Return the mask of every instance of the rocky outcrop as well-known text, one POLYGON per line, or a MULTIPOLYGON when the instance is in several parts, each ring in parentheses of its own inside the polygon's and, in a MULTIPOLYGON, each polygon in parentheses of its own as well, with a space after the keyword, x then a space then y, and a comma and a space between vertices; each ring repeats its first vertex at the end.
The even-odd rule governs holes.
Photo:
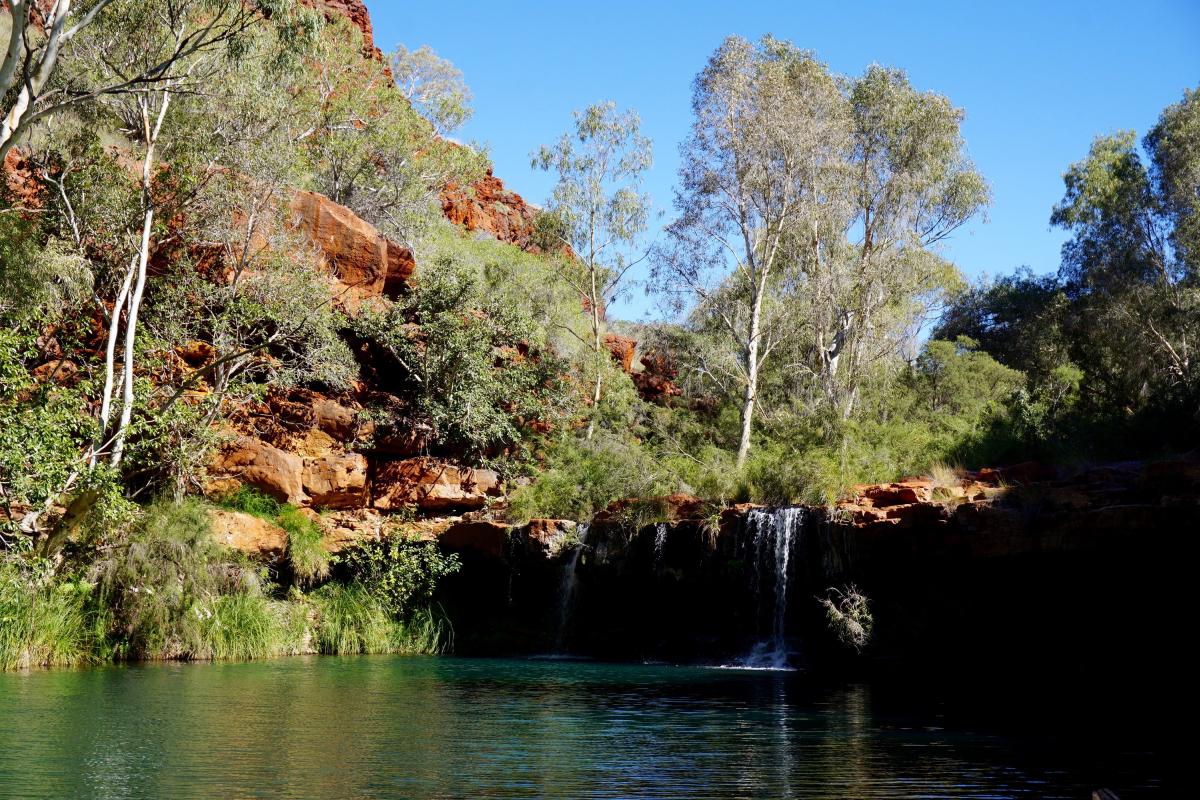
POLYGON ((357 453, 347 453, 340 455, 332 455, 324 458, 306 459, 303 469, 303 485, 312 506, 331 509, 352 509, 366 506, 369 498, 368 487, 368 467, 366 457, 357 453))
POLYGON ((246 513, 221 509, 211 509, 209 515, 214 540, 219 544, 265 562, 275 562, 282 559, 287 550, 288 540, 287 531, 259 517, 246 513))
POLYGON ((609 332, 604 338, 604 344, 614 359, 626 374, 631 374, 633 370, 633 363, 638 343, 636 339, 609 332))
POLYGON ((366 4, 360 0, 302 0, 306 5, 325 11, 327 19, 333 20, 339 17, 347 19, 362 32, 364 45, 364 57, 383 62, 383 52, 375 45, 372 22, 366 4))
POLYGON ((382 297, 396 299, 407 287, 416 267, 412 252, 385 237, 373 226, 346 208, 319 194, 311 192, 296 192, 290 206, 294 228, 306 235, 320 249, 326 269, 336 281, 335 296, 339 303, 352 312, 357 311, 363 304, 382 297))
POLYGON ((436 459, 423 457, 401 461, 380 463, 376 468, 373 484, 373 507, 382 510, 393 510, 405 507, 415 507, 424 511, 477 510, 484 508, 490 498, 500 495, 500 476, 490 470, 468 468, 436 459))
POLYGON ((211 479, 207 487, 208 494, 218 495, 232 491, 242 485, 249 486, 280 501, 297 505, 306 505, 310 499, 303 487, 304 461, 300 456, 282 450, 255 438, 243 436, 237 439, 220 453, 210 468, 211 479))
POLYGON ((487 175, 468 187, 449 185, 443 190, 441 198, 444 216, 454 224, 460 225, 470 232, 479 232, 524 249, 532 249, 533 221, 537 211, 519 195, 506 189, 502 181, 494 176, 489 168, 487 175))

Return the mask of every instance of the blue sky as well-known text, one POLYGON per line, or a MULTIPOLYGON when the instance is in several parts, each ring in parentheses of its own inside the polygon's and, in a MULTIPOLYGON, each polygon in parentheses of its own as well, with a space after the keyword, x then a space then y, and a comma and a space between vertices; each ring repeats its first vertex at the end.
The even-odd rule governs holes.
MULTIPOLYGON (((993 187, 994 199, 987 219, 959 232, 944 251, 969 276, 1006 274, 1025 264, 1040 273, 1057 269, 1063 234, 1047 225, 1051 207, 1062 196, 1061 172, 1084 155, 1094 135, 1121 129, 1148 130, 1164 106, 1179 100, 1185 88, 1200 85, 1200 2, 1193 0, 977 3, 968 1, 914 3, 850 0, 839 2, 689 2, 521 3, 367 0, 380 48, 427 44, 460 67, 475 96, 475 116, 458 136, 488 144, 498 176, 533 203, 545 202, 553 178, 530 169, 529 152, 566 131, 572 110, 609 98, 638 111, 655 146, 655 164, 646 185, 657 207, 671 214, 678 145, 689 129, 691 80, 726 34, 755 38, 767 32, 813 50, 837 72, 856 75, 872 62, 903 68, 918 88, 939 91, 967 111, 964 131, 970 153, 993 187)), ((632 298, 612 309, 618 317, 639 318, 654 309, 638 289, 632 298)))

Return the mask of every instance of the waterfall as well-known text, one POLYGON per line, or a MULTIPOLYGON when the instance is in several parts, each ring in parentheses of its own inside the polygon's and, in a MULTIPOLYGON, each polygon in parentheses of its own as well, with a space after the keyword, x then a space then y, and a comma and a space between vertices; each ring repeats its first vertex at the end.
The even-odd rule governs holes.
POLYGON ((663 522, 659 522, 656 526, 655 531, 654 548, 655 558, 654 563, 656 568, 661 564, 668 531, 667 523, 663 522))
POLYGON ((559 618, 555 644, 555 653, 561 655, 566 653, 565 645, 577 583, 576 571, 580 556, 584 549, 590 525, 586 523, 580 523, 577 528, 578 542, 573 548, 569 559, 564 566, 560 594, 559 618))
POLYGON ((758 641, 741 665, 745 667, 767 669, 787 669, 789 656, 786 634, 786 622, 789 580, 792 567, 792 552, 801 538, 805 520, 806 510, 797 506, 772 510, 752 510, 747 514, 746 529, 753 536, 754 586, 761 632, 765 598, 770 601, 770 633, 758 641))

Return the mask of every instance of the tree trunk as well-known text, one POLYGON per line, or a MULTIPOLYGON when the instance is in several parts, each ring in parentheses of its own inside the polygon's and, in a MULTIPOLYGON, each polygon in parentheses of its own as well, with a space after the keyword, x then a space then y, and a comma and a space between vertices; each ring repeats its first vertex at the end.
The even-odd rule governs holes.
POLYGON ((601 301, 597 296, 596 268, 593 266, 590 271, 591 285, 591 293, 589 299, 589 303, 591 307, 591 320, 593 339, 596 377, 592 400, 592 412, 585 438, 590 441, 593 437, 595 428, 595 415, 598 411, 602 396, 603 356, 603 343, 601 337, 601 326, 599 305, 601 301))
POLYGON ((753 291, 750 333, 745 351, 746 383, 741 416, 741 434, 736 463, 739 470, 745 465, 750 448, 753 418, 757 398, 758 358, 762 301, 762 293, 756 287, 753 291))
POLYGON ((155 214, 155 205, 152 190, 156 143, 171 100, 170 90, 164 90, 161 104, 156 121, 151 122, 148 102, 144 102, 142 108, 144 130, 146 139, 146 153, 143 164, 142 196, 144 212, 142 233, 138 258, 137 279, 130 299, 125 334, 124 399, 121 417, 115 435, 111 462, 114 467, 119 466, 123 458, 125 439, 131 421, 134 402, 134 361, 138 315, 144 294, 155 214))

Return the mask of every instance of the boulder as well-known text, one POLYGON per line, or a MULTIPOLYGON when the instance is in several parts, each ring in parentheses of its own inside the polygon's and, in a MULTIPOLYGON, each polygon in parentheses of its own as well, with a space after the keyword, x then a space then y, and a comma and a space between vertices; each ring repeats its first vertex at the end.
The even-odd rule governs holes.
POLYGON ((294 194, 290 206, 294 228, 304 233, 320 249, 327 269, 337 284, 335 288, 338 302, 349 312, 357 312, 366 302, 383 297, 395 298, 406 289, 416 266, 412 252, 386 238, 372 225, 359 217, 350 210, 317 193, 301 191, 294 194))
POLYGON ((642 370, 633 372, 631 377, 642 399, 664 405, 673 397, 682 396, 683 390, 673 382, 678 375, 678 369, 671 357, 666 354, 652 351, 643 355, 640 360, 642 370))
POLYGON ((303 469, 303 486, 313 506, 335 509, 361 508, 368 505, 369 497, 367 489, 367 462, 365 457, 355 452, 339 455, 331 455, 324 458, 306 460, 303 469))
POLYGON ((238 551, 257 559, 268 561, 277 561, 282 559, 287 550, 288 540, 287 532, 278 526, 257 516, 237 511, 218 509, 210 509, 209 514, 214 540, 221 545, 238 551))
POLYGON ((373 504, 376 509, 391 510, 413 505, 425 511, 474 510, 484 508, 489 497, 500 494, 500 478, 494 471, 467 468, 430 458, 415 458, 402 461, 382 462, 376 467, 373 484, 373 504))
POLYGON ((610 333, 605 336, 604 341, 605 346, 626 374, 631 374, 633 370, 633 362, 638 342, 632 338, 610 333))
POLYGON ((222 452, 210 469, 210 475, 217 479, 224 478, 228 480, 217 482, 220 489, 234 488, 238 484, 248 485, 282 502, 303 505, 310 500, 303 487, 304 462, 299 456, 279 449, 257 439, 243 436, 222 452))

